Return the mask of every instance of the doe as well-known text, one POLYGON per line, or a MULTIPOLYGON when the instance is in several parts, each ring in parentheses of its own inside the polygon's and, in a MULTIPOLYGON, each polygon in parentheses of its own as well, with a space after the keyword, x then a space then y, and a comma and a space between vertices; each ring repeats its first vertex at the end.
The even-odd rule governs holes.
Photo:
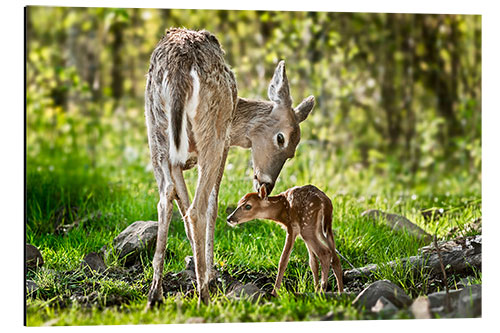
POLYGON ((325 292, 328 282, 328 275, 331 265, 333 268, 339 293, 343 292, 342 268, 336 252, 331 223, 333 206, 327 195, 313 185, 305 185, 291 188, 275 196, 266 196, 265 187, 261 187, 258 193, 248 193, 239 202, 235 211, 228 216, 227 223, 233 227, 239 224, 255 219, 270 219, 281 225, 287 232, 286 240, 279 264, 278 272, 273 293, 275 296, 280 286, 296 237, 300 236, 305 242, 309 255, 309 264, 313 274, 315 289, 318 289, 318 258, 321 265, 321 283, 320 290, 325 292))
POLYGON ((216 275, 213 265, 214 233, 218 207, 218 194, 230 145, 252 150, 253 180, 255 190, 263 186, 270 194, 286 160, 293 157, 300 138, 300 123, 306 119, 314 104, 314 96, 304 99, 297 107, 293 107, 284 61, 279 61, 268 88, 268 100, 256 100, 239 97, 234 74, 224 59, 224 52, 216 37, 211 32, 172 28, 167 31, 153 51, 147 76, 145 95, 145 113, 152 164, 159 191, 158 214, 159 227, 153 264, 153 278, 148 297, 148 308, 163 300, 162 276, 169 226, 172 216, 173 200, 175 200, 183 217, 186 233, 193 251, 199 302, 209 303, 209 283, 216 275), (190 202, 183 171, 198 166, 198 178, 194 199, 190 202))

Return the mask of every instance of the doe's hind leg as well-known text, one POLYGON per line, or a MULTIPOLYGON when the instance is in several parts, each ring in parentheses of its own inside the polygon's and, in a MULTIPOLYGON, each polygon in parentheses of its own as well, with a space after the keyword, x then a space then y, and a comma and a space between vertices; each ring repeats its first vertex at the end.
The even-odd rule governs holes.
POLYGON ((162 289, 162 276, 164 264, 165 251, 167 242, 169 225, 171 220, 173 203, 172 202, 175 195, 175 190, 170 173, 170 167, 168 161, 163 161, 160 166, 155 162, 155 174, 158 184, 160 199, 157 206, 158 212, 158 228, 156 248, 153 261, 153 281, 148 296, 147 308, 150 308, 155 305, 161 303, 163 298, 162 289))

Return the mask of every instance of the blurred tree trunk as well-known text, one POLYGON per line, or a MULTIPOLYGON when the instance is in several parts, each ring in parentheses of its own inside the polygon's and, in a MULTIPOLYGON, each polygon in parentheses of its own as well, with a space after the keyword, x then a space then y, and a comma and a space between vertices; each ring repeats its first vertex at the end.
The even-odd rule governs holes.
POLYGON ((122 21, 118 21, 111 24, 110 31, 113 37, 113 40, 111 44, 111 57, 112 61, 111 78, 112 80, 111 85, 112 97, 116 100, 120 100, 123 95, 123 81, 124 77, 123 72, 123 30, 125 25, 122 21))
MULTIPOLYGON (((65 68, 66 65, 65 62, 63 49, 66 44, 67 37, 67 33, 66 29, 60 27, 55 29, 54 37, 55 43, 59 48, 60 46, 62 52, 54 54, 52 59, 55 68, 65 68)), ((56 73, 55 77, 56 81, 56 85, 53 89, 52 87, 51 96, 55 106, 60 106, 62 110, 66 110, 67 106, 67 99, 68 91, 66 88, 65 84, 61 81, 60 76, 56 73)), ((60 21, 56 24, 62 25, 62 21, 68 12, 67 8, 62 7, 55 10, 62 15, 57 19, 60 21)), ((51 37, 48 34, 47 37, 51 37)))
POLYGON ((132 27, 132 34, 133 34, 131 43, 132 43, 134 48, 138 53, 136 57, 130 57, 130 65, 129 72, 131 83, 131 97, 135 97, 139 96, 139 83, 142 82, 137 76, 137 65, 136 61, 138 57, 142 59, 142 55, 140 51, 140 45, 142 40, 142 36, 138 32, 139 28, 143 23, 140 14, 140 10, 137 8, 133 8, 132 11, 131 23, 132 27))
POLYGON ((402 15, 403 29, 403 35, 400 47, 403 54, 403 70, 402 101, 405 120, 404 118, 405 130, 404 136, 405 140, 405 148, 403 152, 403 160, 409 162, 409 167, 413 176, 415 175, 419 164, 419 154, 416 153, 419 150, 417 145, 412 145, 415 139, 416 127, 416 118, 413 106, 414 87, 415 45, 417 36, 415 35, 414 24, 414 15, 402 15))
POLYGON ((459 43, 457 31, 457 22, 455 19, 451 20, 450 27, 452 32, 448 40, 442 39, 439 35, 439 31, 445 17, 442 15, 437 16, 421 15, 417 15, 421 23, 423 41, 425 44, 426 51, 422 58, 424 62, 430 64, 429 70, 421 73, 424 81, 427 87, 435 92, 437 99, 437 112, 446 120, 445 124, 446 132, 441 133, 441 138, 445 148, 448 152, 452 148, 448 140, 461 134, 461 128, 456 116, 454 101, 457 97, 456 71, 458 52, 457 44, 459 43), (450 53, 451 61, 451 72, 447 73, 445 69, 447 65, 440 52, 443 47, 450 53))
POLYGON ((400 110, 397 110, 396 102, 397 94, 395 87, 395 83, 396 67, 394 53, 397 51, 395 41, 398 37, 395 31, 398 31, 398 23, 394 14, 389 14, 384 17, 386 17, 386 29, 388 32, 388 38, 384 41, 382 49, 381 62, 383 64, 382 75, 381 98, 382 109, 384 110, 386 116, 387 126, 387 135, 389 139, 389 150, 393 151, 397 146, 401 131, 401 114, 400 110))

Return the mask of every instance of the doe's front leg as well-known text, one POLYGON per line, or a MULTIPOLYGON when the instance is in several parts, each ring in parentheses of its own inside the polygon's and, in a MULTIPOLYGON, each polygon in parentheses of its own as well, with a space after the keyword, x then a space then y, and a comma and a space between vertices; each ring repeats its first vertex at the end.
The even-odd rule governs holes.
MULTIPOLYGON (((207 265, 207 260, 206 256, 207 248, 207 236, 212 241, 213 235, 211 231, 213 227, 211 223, 216 221, 210 222, 213 217, 214 208, 211 208, 209 213, 209 199, 217 200, 218 187, 217 183, 219 173, 219 169, 224 152, 224 147, 222 144, 222 149, 214 149, 199 156, 198 161, 199 171, 198 182, 193 202, 187 212, 187 217, 193 240, 193 250, 198 290, 199 294, 199 304, 203 303, 208 304, 209 300, 209 294, 208 285, 210 278, 210 269, 207 265), (214 160, 219 162, 214 164, 214 160)), ((216 207, 215 204, 211 207, 216 207)))

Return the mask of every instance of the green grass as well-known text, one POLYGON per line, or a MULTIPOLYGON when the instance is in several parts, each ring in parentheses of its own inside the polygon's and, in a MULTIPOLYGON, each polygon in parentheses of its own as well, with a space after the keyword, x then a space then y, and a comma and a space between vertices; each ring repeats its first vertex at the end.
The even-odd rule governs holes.
MULTIPOLYGON (((87 253, 100 250, 104 245, 111 246, 114 236, 135 220, 156 220, 156 205, 158 197, 152 172, 136 164, 124 165, 122 170, 112 169, 106 164, 89 167, 90 162, 83 155, 74 153, 70 158, 61 158, 56 154, 45 160, 29 158, 27 173, 27 241, 40 249, 45 261, 44 267, 36 272, 29 272, 27 278, 34 280, 40 288, 27 298, 27 322, 28 326, 56 325, 184 323, 193 317, 202 317, 205 322, 239 322, 262 321, 318 320, 333 310, 334 319, 345 320, 384 318, 352 307, 351 300, 345 297, 325 300, 324 296, 306 297, 295 297, 293 293, 313 292, 312 276, 308 266, 307 251, 302 239, 296 241, 284 278, 283 291, 278 299, 264 300, 256 304, 245 301, 228 300, 221 291, 212 295, 211 305, 198 307, 196 296, 187 295, 167 298, 161 308, 145 313, 147 293, 152 277, 152 253, 142 257, 143 273, 134 278, 122 279, 116 276, 100 277, 86 277, 79 264, 87 253), (88 216, 100 216, 88 220, 64 235, 54 233, 55 224, 68 224, 88 216), (74 295, 77 290, 84 293, 77 296, 93 298, 93 307, 82 307, 74 295)), ((333 224, 337 249, 357 267, 373 263, 379 264, 417 254, 418 249, 426 244, 404 233, 393 233, 380 222, 374 223, 360 216, 364 210, 371 208, 404 215, 431 234, 437 233, 440 239, 453 238, 447 233, 454 227, 457 234, 468 223, 481 216, 481 198, 477 191, 465 191, 451 180, 445 180, 443 186, 453 184, 452 193, 436 194, 411 188, 402 190, 390 180, 377 178, 368 171, 359 173, 358 181, 349 187, 335 186, 334 181, 305 167, 316 152, 306 154, 302 147, 296 158, 286 163, 274 194, 295 185, 312 183, 325 191, 334 202, 333 224), (443 208, 448 211, 442 218, 426 222, 419 211, 432 207, 443 208), (380 193, 370 193, 375 180, 380 188, 380 193)), ((273 282, 285 238, 285 231, 270 221, 253 221, 233 229, 226 225, 226 208, 234 206, 241 196, 251 190, 251 170, 248 164, 249 152, 233 148, 230 154, 221 188, 215 238, 215 261, 224 272, 243 277, 246 273, 266 275, 273 282)), ((377 279, 388 279, 399 285, 413 297, 426 294, 431 288, 442 289, 442 285, 434 286, 425 271, 410 274, 402 269, 389 269, 383 267, 368 283, 377 279)), ((192 253, 180 218, 174 218, 170 227, 167 249, 172 255, 165 260, 165 272, 176 272, 184 269, 184 258, 192 253)), ((193 195, 196 178, 196 170, 185 172, 189 189, 193 195)), ((112 255, 106 259, 108 266, 119 271, 120 263, 112 255)), ((407 312, 401 312, 390 318, 409 318, 407 312)), ((476 272, 473 277, 475 282, 481 282, 481 272, 476 272)), ((343 269, 350 269, 348 264, 342 260, 343 269)), ((456 282, 453 276, 449 280, 450 285, 456 282)), ((334 283, 332 272, 329 283, 334 283)))

